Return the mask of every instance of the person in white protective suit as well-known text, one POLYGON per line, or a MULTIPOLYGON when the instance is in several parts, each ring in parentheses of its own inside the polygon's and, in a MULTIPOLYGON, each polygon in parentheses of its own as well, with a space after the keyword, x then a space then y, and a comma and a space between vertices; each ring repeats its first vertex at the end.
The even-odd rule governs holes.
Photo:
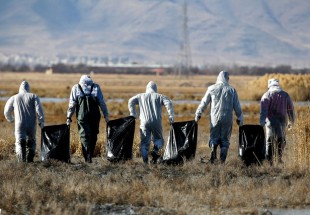
POLYGON ((166 107, 168 113, 169 121, 172 124, 174 121, 174 111, 173 106, 171 100, 164 95, 157 93, 157 85, 152 80, 147 84, 145 93, 138 94, 129 99, 128 104, 130 114, 136 118, 136 105, 139 105, 139 109, 140 115, 139 114, 140 122, 140 149, 144 163, 148 164, 148 154, 150 146, 152 136, 153 138, 154 147, 151 154, 152 158, 152 163, 156 163, 160 155, 158 154, 159 150, 163 147, 164 141, 162 127, 162 106, 166 107))
POLYGON ((20 86, 19 93, 9 98, 5 105, 4 112, 5 118, 10 122, 15 122, 15 140, 16 138, 15 147, 16 154, 19 162, 33 162, 35 154, 36 148, 36 128, 37 114, 38 116, 39 125, 42 129, 44 126, 44 112, 39 98, 36 94, 30 93, 30 86, 27 81, 23 81, 20 86))
POLYGON ((265 126, 266 130, 266 157, 269 161, 271 165, 276 151, 277 153, 279 162, 282 162, 282 156, 283 150, 286 144, 286 124, 289 128, 293 122, 294 123, 295 119, 294 106, 289 94, 281 89, 278 79, 268 79, 268 91, 263 95, 261 99, 260 120, 260 125, 265 126), (277 151, 274 150, 277 149, 277 151))
POLYGON ((105 102, 103 94, 99 85, 93 82, 90 76, 86 75, 82 75, 78 84, 75 84, 72 88, 69 101, 69 106, 67 112, 67 126, 72 122, 72 116, 76 110, 76 115, 82 148, 83 155, 86 162, 92 163, 92 159, 97 140, 97 136, 99 132, 99 128, 100 120, 101 116, 99 106, 101 110, 107 124, 109 120, 108 110, 105 102))
POLYGON ((243 121, 243 115, 238 96, 237 92, 234 88, 229 85, 229 73, 225 71, 221 71, 217 78, 216 84, 209 86, 196 111, 195 117, 195 121, 198 122, 202 114, 209 104, 211 104, 210 117, 210 137, 209 146, 211 150, 211 155, 210 162, 213 163, 217 158, 217 147, 220 146, 220 159, 223 164, 226 160, 226 159, 230 143, 230 139, 232 130, 233 118, 233 111, 235 112, 237 119, 237 124, 242 127, 243 121))

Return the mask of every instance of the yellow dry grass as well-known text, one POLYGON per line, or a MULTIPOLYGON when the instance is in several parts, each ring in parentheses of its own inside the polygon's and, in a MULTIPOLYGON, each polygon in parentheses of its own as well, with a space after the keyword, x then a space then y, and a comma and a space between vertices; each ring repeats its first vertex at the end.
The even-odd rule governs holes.
POLYGON ((295 125, 290 133, 292 138, 294 142, 294 144, 289 145, 291 159, 289 164, 294 168, 299 169, 306 169, 310 167, 310 119, 310 109, 308 106, 308 110, 299 114, 298 119, 295 125))
POLYGON ((291 97, 293 101, 309 101, 310 99, 310 75, 303 75, 283 74, 266 74, 265 76, 259 77, 255 80, 254 80, 250 83, 251 88, 249 92, 252 98, 258 100, 260 99, 262 94, 266 91, 267 91, 268 85, 268 80, 272 78, 274 78, 278 79, 281 87, 287 92, 288 92, 291 97))

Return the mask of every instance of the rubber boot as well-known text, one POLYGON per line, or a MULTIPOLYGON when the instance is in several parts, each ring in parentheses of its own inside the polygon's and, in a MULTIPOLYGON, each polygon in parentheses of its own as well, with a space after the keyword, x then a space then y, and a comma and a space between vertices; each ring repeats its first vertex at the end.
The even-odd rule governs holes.
POLYGON ((87 154, 86 162, 88 163, 92 163, 92 157, 90 153, 87 154))
POLYGON ((155 144, 152 153, 151 151, 152 161, 151 160, 152 164, 156 164, 158 159, 160 156, 158 153, 158 151, 159 151, 157 146, 155 144))
POLYGON ((217 146, 216 148, 213 144, 210 149, 211 149, 211 153, 210 162, 211 164, 215 164, 214 163, 217 158, 217 146))
POLYGON ((151 154, 152 158, 152 163, 155 164, 156 164, 158 159, 160 156, 161 155, 159 155, 154 151, 153 150, 151 154))
POLYGON ((31 140, 28 140, 27 144, 26 155, 27 162, 29 162, 29 163, 34 161, 35 151, 36 150, 35 145, 35 141, 31 140))

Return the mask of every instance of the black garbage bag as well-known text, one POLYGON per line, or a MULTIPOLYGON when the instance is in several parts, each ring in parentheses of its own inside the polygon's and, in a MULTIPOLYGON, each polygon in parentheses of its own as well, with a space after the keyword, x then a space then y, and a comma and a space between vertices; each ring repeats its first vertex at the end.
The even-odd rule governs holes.
POLYGON ((243 161, 247 166, 253 164, 261 164, 261 163, 265 158, 265 141, 264 128, 259 125, 244 125, 239 128, 239 155, 243 161))
POLYGON ((46 126, 42 129, 41 138, 41 150, 40 159, 41 161, 45 161, 51 159, 56 159, 65 162, 70 162, 70 130, 69 126, 65 124, 64 124, 59 125, 46 126))
POLYGON ((195 156, 197 144, 197 140, 198 124, 193 120, 189 121, 177 122, 173 123, 170 128, 170 132, 165 150, 163 157, 163 163, 168 164, 182 164, 185 160, 189 160, 194 158, 195 156))
POLYGON ((107 124, 107 132, 106 130, 107 138, 107 160, 114 162, 123 161, 132 159, 132 150, 134 137, 135 127, 135 119, 132 115, 127 117, 121 118, 113 120, 110 120, 107 124))

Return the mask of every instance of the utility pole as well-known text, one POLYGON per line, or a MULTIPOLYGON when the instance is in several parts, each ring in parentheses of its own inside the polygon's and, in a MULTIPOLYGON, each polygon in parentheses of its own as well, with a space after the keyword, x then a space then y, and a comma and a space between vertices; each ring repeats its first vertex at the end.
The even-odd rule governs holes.
POLYGON ((180 61, 177 70, 177 74, 180 76, 184 76, 182 75, 189 76, 191 72, 191 52, 189 36, 188 25, 187 7, 187 3, 186 0, 184 0, 182 15, 183 15, 182 20, 182 39, 180 45, 180 61))

